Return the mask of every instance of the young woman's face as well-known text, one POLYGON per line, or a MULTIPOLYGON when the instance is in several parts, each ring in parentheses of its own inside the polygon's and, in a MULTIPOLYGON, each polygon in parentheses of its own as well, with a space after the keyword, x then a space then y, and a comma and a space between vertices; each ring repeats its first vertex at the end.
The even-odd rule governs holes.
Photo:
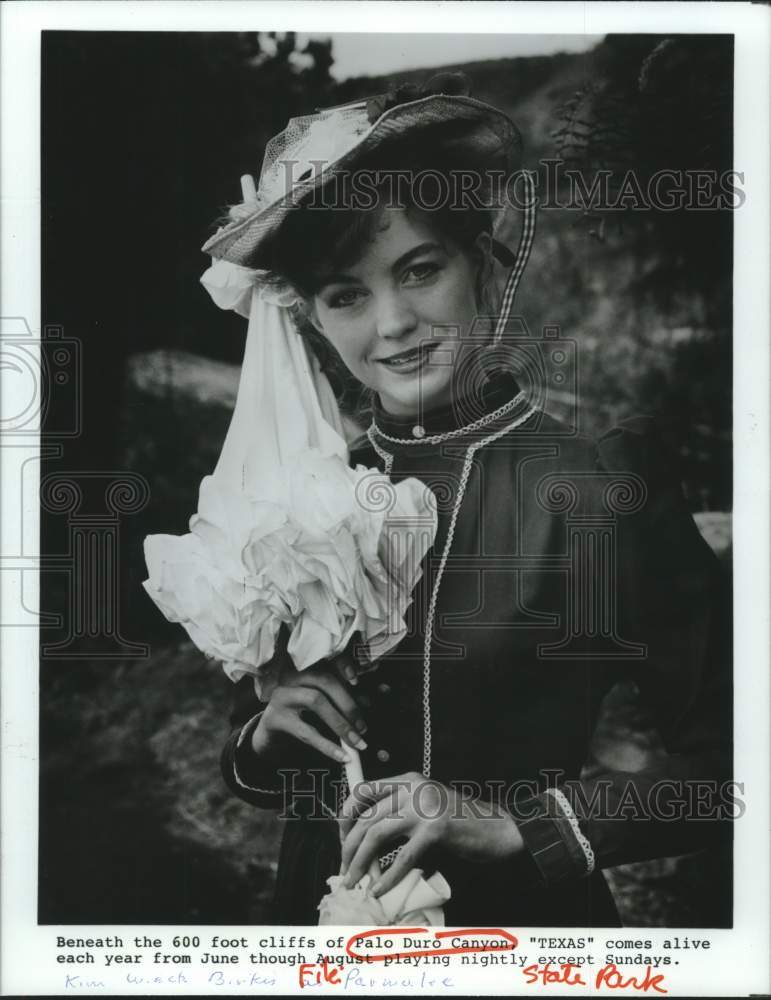
POLYGON ((469 332, 477 312, 478 275, 491 238, 483 233, 477 240, 478 253, 464 252, 437 235, 425 216, 410 216, 404 209, 388 208, 383 211, 375 236, 360 259, 343 273, 325 275, 313 301, 314 324, 327 337, 355 378, 378 394, 385 410, 396 416, 410 416, 451 401, 453 376, 461 339, 469 332))

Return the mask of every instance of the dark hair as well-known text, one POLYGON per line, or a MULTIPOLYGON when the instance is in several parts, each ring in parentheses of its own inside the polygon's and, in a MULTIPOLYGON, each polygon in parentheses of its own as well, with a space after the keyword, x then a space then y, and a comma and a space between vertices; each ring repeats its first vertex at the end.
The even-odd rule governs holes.
POLYGON ((338 270, 354 261, 373 236, 384 207, 402 207, 409 213, 419 212, 429 219, 436 232, 463 250, 471 249, 480 232, 492 232, 492 211, 477 191, 477 197, 458 196, 458 179, 462 176, 478 179, 483 176, 473 164, 456 153, 439 161, 436 152, 413 141, 386 144, 358 161, 355 169, 333 173, 329 181, 298 206, 290 210, 277 232, 263 242, 256 266, 280 275, 306 297, 314 294, 322 270, 338 270))

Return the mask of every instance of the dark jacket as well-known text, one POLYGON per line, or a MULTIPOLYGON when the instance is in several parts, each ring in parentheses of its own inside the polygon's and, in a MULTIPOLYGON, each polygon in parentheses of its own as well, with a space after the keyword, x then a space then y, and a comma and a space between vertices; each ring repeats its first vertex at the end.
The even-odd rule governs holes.
MULTIPOLYGON (((409 423, 378 415, 378 454, 366 438, 352 450, 351 463, 383 467, 383 453, 393 457, 392 478, 417 477, 432 487, 439 506, 439 530, 408 615, 409 636, 353 689, 364 708, 369 728, 362 760, 365 777, 375 779, 425 769, 427 721, 430 729, 430 775, 441 782, 483 783, 484 796, 503 800, 518 822, 527 850, 508 864, 475 864, 435 852, 427 862, 446 876, 454 893, 445 910, 448 925, 524 925, 607 926, 620 922, 600 868, 695 849, 722 832, 719 790, 709 821, 688 822, 693 806, 685 780, 727 781, 731 770, 730 638, 725 618, 731 603, 716 558, 701 537, 684 502, 674 464, 648 417, 631 419, 594 442, 538 411, 523 421, 525 404, 512 403, 512 385, 504 378, 486 392, 480 426, 449 408, 429 415, 424 422, 425 439, 416 438, 409 423), (633 678, 662 735, 667 753, 643 772, 581 774, 604 695, 621 678, 633 678), (438 594, 428 675, 429 719, 424 711, 424 631, 432 588, 447 540, 465 465, 470 466, 438 594), (569 801, 596 858, 596 871, 586 878, 586 855, 567 816, 545 789, 556 784, 569 801), (431 436, 459 432, 437 444, 431 436)), ((234 731, 223 752, 223 776, 235 793, 261 808, 289 808, 299 792, 298 818, 287 819, 277 881, 275 922, 316 923, 316 904, 340 864, 335 812, 339 772, 320 756, 296 746, 278 761, 257 760, 250 749, 248 721, 261 709, 247 678, 240 683, 234 731), (301 794, 311 780, 325 802, 325 820, 310 817, 311 800, 301 794), (290 786, 277 780, 278 766, 299 771, 290 786)))

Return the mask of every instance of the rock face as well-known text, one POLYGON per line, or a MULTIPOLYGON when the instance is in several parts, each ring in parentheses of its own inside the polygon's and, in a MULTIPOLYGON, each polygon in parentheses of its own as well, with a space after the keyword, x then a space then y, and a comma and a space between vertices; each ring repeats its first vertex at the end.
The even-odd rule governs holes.
POLYGON ((183 351, 158 350, 129 358, 126 371, 123 425, 124 454, 127 466, 147 478, 151 488, 151 506, 165 509, 187 500, 187 505, 180 507, 179 513, 183 518, 192 513, 200 479, 213 470, 225 435, 236 398, 239 376, 238 366, 212 360, 183 351))
POLYGON ((235 403, 239 378, 239 366, 209 359, 186 351, 163 349, 131 356, 127 366, 127 380, 138 392, 157 399, 183 398, 199 405, 232 408, 235 403))

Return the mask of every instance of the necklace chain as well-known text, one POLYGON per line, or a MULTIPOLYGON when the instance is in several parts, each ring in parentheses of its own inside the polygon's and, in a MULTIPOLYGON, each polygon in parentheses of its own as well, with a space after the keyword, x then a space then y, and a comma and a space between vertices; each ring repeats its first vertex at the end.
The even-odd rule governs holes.
POLYGON ((390 476, 392 470, 394 458, 393 454, 390 453, 381 448, 375 439, 374 434, 370 434, 371 427, 367 434, 373 448, 384 464, 384 471, 385 475, 390 476))
POLYGON ((405 445, 412 445, 439 444, 451 439, 468 434, 487 426, 508 413, 512 409, 525 400, 525 394, 522 390, 517 395, 495 410, 462 427, 438 434, 425 436, 418 439, 401 438, 388 435, 377 426, 374 419, 367 431, 367 436, 377 452, 377 446, 374 440, 375 434, 390 443, 405 445))

